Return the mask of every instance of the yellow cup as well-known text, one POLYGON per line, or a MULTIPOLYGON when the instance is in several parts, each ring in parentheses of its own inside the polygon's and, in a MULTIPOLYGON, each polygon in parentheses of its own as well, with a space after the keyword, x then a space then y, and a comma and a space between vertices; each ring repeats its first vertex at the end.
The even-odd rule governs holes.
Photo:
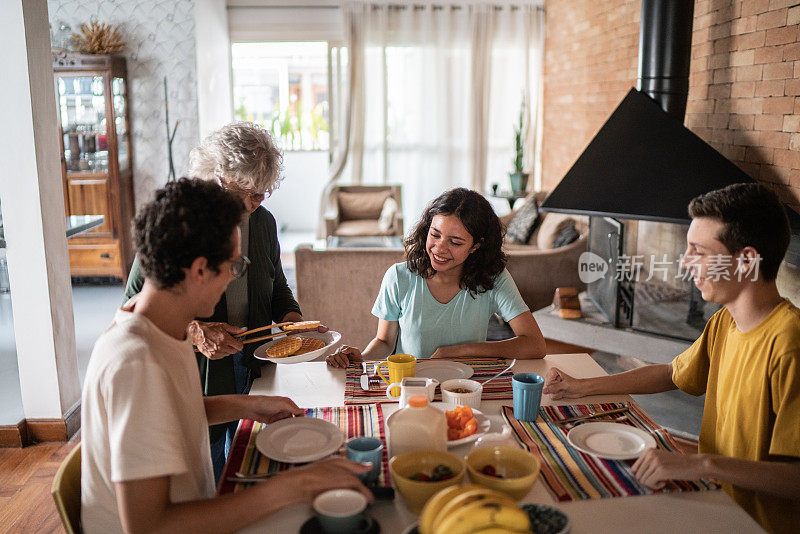
MULTIPOLYGON (((388 357, 386 361, 380 362, 376 368, 376 373, 388 384, 399 382, 405 377, 415 377, 415 371, 416 359, 414 356, 405 354, 396 354, 388 357), (388 366, 389 376, 388 380, 381 372, 381 366, 388 366)), ((390 393, 392 397, 397 397, 400 395, 400 387, 393 387, 390 393)))

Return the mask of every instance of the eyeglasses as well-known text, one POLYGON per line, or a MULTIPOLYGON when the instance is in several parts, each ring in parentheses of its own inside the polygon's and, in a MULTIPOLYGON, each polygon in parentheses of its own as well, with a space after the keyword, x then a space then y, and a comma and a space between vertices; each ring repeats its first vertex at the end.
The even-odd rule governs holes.
POLYGON ((230 269, 230 273, 236 278, 240 278, 246 273, 248 266, 251 262, 246 256, 242 255, 235 260, 231 261, 230 269))
POLYGON ((266 196, 266 192, 258 193, 254 193, 244 190, 238 188, 226 183, 222 180, 218 179, 218 183, 224 189, 236 195, 242 199, 249 198, 251 202, 261 204, 259 203, 263 202, 266 196))

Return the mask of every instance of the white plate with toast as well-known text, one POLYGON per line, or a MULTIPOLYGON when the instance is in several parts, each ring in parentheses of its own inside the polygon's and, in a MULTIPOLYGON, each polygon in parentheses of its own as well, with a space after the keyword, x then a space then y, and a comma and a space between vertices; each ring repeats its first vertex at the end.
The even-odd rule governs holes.
POLYGON ((282 364, 291 364, 311 361, 332 353, 341 340, 341 334, 335 331, 330 330, 324 333, 311 331, 288 335, 265 343, 254 350, 254 356, 261 360, 282 364))

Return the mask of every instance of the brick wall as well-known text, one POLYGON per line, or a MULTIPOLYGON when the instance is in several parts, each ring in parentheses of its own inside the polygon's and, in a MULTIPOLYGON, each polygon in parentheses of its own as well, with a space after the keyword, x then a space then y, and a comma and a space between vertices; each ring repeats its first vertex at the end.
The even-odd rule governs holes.
MULTIPOLYGON (((685 125, 753 177, 774 187, 786 202, 800 208, 800 25, 800 2, 787 0, 696 0, 689 95, 685 125)), ((630 87, 636 85, 640 2, 636 0, 587 1, 547 0, 546 4, 547 28, 544 75, 543 144, 543 186, 550 189, 558 182, 630 87)))
POLYGON ((631 87, 635 85, 637 75, 640 4, 639 0, 545 0, 546 24, 543 93, 542 182, 543 189, 552 189, 560 180, 631 87))

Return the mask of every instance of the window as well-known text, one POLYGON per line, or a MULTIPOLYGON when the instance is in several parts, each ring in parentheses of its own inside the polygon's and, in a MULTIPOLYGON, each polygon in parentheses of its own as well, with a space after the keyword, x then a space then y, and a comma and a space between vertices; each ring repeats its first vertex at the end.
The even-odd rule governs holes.
POLYGON ((232 51, 234 115, 236 119, 255 122, 271 132, 284 150, 329 150, 328 44, 324 42, 260 42, 256 43, 233 43, 232 51))

